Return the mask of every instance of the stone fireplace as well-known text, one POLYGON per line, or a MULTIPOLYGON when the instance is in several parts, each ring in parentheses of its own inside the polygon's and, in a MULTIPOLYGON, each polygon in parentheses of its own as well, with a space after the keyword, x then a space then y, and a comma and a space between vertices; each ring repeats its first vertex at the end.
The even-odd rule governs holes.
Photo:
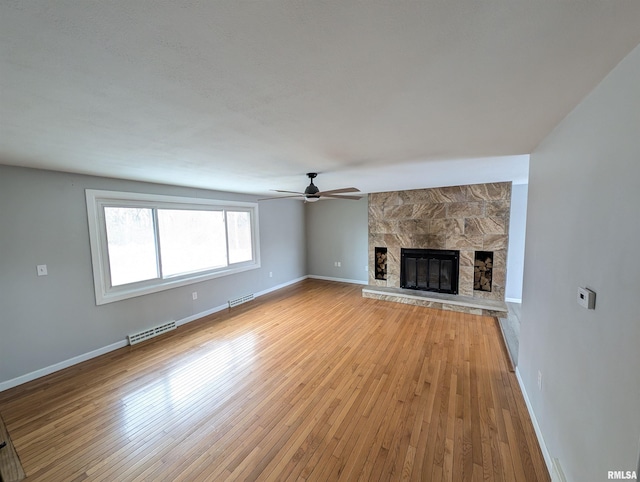
MULTIPOLYGON (((445 295, 455 301, 466 300, 477 301, 480 307, 485 301, 489 308, 504 305, 509 221, 511 193, 511 182, 504 182, 369 194, 369 288, 386 288, 394 292, 406 291, 401 286, 402 249, 409 250, 417 249, 455 251, 459 253, 459 264, 457 294, 445 295), (376 276, 376 262, 384 250, 385 257, 385 279, 376 276), (491 253, 491 264, 486 264, 487 253, 491 253), (483 269, 481 278, 478 271, 483 269)), ((362 293, 366 296, 389 300, 387 295, 373 296, 373 291, 365 289, 362 293)))

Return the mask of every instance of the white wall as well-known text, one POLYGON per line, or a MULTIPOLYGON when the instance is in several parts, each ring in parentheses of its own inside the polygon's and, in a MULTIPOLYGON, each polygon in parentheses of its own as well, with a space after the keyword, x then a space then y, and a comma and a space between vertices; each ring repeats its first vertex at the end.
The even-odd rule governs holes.
POLYGON ((509 225, 509 238, 507 264, 507 277, 505 291, 505 295, 506 301, 516 302, 520 302, 522 298, 522 291, 525 245, 526 221, 528 185, 525 184, 512 185, 510 218, 509 225))
POLYGON ((604 80, 532 153, 530 165, 522 319, 518 370, 549 453, 553 458, 557 457, 569 482, 606 481, 608 470, 634 470, 638 459, 638 440, 640 433, 640 259, 638 251, 640 244, 640 45, 620 63, 604 80), (585 286, 597 292, 595 311, 583 309, 576 302, 578 286, 585 286), (542 391, 537 388, 537 371, 542 371, 542 391))
POLYGON ((366 194, 360 201, 325 200, 314 203, 306 203, 306 209, 307 265, 310 275, 366 283, 368 279, 367 265, 368 239, 368 202, 366 194), (336 261, 341 261, 341 268, 334 265, 336 261))
POLYGON ((124 340, 128 334, 171 320, 182 320, 223 305, 230 299, 249 293, 257 293, 305 276, 306 269, 303 204, 297 201, 279 201, 275 203, 259 203, 262 268, 144 296, 99 306, 95 306, 85 198, 85 188, 132 191, 172 195, 251 201, 255 198, 241 195, 19 168, 0 166, 0 387, 12 386, 10 381, 50 366, 124 340), (49 274, 45 277, 36 277, 36 264, 47 264, 49 274), (192 300, 191 291, 198 291, 198 300, 192 300))

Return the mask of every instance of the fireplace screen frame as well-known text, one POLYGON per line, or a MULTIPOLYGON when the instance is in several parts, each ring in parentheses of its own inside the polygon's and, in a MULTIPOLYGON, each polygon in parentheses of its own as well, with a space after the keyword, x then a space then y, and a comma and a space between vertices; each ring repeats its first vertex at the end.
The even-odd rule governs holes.
POLYGON ((459 290, 459 264, 460 254, 459 250, 420 249, 412 248, 401 248, 401 254, 400 261, 401 267, 400 272, 400 288, 451 294, 457 295, 459 290), (426 266, 426 273, 423 284, 416 274, 415 286, 407 281, 407 264, 412 262, 408 260, 415 260, 415 272, 418 273, 419 266, 426 266), (442 274, 443 261, 451 263, 450 279, 448 281, 448 287, 442 288, 442 284, 443 272, 442 274), (432 278, 432 270, 437 264, 438 268, 438 288, 433 287, 435 276, 432 278))

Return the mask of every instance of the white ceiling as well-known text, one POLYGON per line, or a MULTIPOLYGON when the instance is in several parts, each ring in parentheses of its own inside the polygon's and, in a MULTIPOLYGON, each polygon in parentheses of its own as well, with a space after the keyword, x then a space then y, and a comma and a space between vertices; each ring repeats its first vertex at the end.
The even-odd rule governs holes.
POLYGON ((0 163, 221 190, 265 194, 271 189, 303 190, 307 183, 305 172, 320 171, 316 184, 323 190, 353 185, 367 192, 504 180, 527 181, 528 154, 579 101, 597 85, 614 66, 640 42, 640 3, 636 0, 554 0, 292 1, 116 0, 89 2, 81 0, 7 1, 0 3, 0 163))

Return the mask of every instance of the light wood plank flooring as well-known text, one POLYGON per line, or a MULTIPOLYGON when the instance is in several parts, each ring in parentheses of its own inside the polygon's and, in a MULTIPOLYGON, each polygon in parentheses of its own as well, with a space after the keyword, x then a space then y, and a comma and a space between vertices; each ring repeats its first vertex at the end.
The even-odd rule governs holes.
POLYGON ((515 375, 509 372, 496 319, 361 298, 361 286, 314 280, 307 280, 237 308, 183 326, 170 334, 134 347, 127 347, 0 394, 0 410, 30 481, 236 480, 363 481, 386 480, 453 481, 549 481, 548 475, 515 375))
POLYGON ((21 481, 25 478, 25 474, 23 470, 19 459, 16 453, 10 438, 6 430, 1 415, 0 417, 0 482, 17 482, 21 481))

